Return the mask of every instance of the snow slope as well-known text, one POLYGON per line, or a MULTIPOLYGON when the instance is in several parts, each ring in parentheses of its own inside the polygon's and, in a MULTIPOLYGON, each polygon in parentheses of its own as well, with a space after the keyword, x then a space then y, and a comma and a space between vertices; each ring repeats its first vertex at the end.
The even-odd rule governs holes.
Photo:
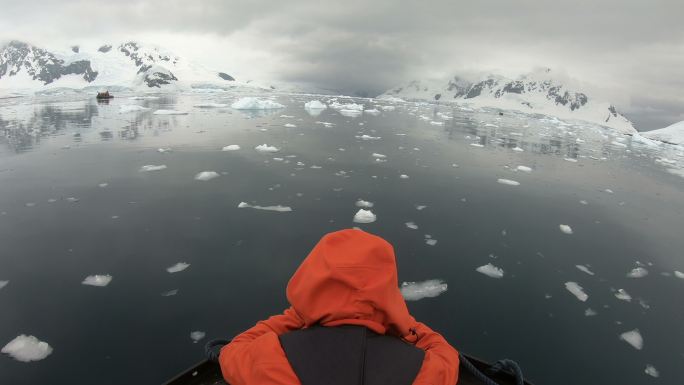
POLYGON ((636 132, 631 122, 619 113, 614 106, 609 103, 591 99, 584 93, 571 90, 548 69, 543 69, 512 79, 496 75, 490 75, 479 81, 474 83, 455 77, 447 81, 413 81, 384 92, 383 97, 397 97, 409 100, 451 101, 476 107, 490 107, 555 116, 565 119, 574 119, 588 121, 613 128, 622 133, 631 134, 636 132))
POLYGON ((684 145, 684 121, 681 121, 664 128, 640 133, 644 137, 651 139, 673 144, 684 145))

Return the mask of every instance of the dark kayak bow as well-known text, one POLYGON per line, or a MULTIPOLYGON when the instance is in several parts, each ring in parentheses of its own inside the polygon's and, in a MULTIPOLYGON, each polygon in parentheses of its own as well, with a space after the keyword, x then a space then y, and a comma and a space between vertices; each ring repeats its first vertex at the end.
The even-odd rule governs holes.
MULTIPOLYGON (((511 360, 501 360, 492 365, 474 357, 460 353, 460 363, 458 385, 532 385, 523 379, 522 372, 517 364, 511 360)), ((223 379, 220 368, 217 362, 220 350, 229 340, 212 340, 205 345, 206 360, 202 361, 165 383, 165 385, 228 385, 223 379)), ((386 339, 390 342, 394 342, 394 337, 381 336, 379 340, 386 339)), ((287 350, 289 342, 281 340, 287 350)))

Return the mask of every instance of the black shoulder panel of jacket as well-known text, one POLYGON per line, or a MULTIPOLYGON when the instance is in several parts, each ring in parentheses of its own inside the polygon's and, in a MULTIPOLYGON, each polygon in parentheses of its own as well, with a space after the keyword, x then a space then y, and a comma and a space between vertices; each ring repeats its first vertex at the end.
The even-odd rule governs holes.
POLYGON ((421 368, 424 356, 423 351, 395 337, 379 335, 361 326, 321 327, 317 326, 283 334, 279 337, 281 345, 295 373, 303 385, 411 385, 421 368))

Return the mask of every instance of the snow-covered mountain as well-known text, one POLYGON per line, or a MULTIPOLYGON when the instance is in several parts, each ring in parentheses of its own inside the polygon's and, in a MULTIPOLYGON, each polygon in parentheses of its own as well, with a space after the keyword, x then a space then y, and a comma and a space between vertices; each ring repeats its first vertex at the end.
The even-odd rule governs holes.
POLYGON ((79 89, 91 86, 96 87, 123 87, 135 89, 180 89, 201 86, 218 86, 231 84, 235 79, 225 72, 213 71, 152 45, 145 45, 131 41, 115 45, 107 44, 87 50, 75 45, 68 52, 53 52, 19 41, 11 41, 0 48, 0 88, 7 90, 37 90, 62 87, 79 89))
POLYGON ((680 145, 684 145, 684 121, 681 121, 664 128, 640 133, 644 137, 649 139, 661 141, 667 143, 680 145))
POLYGON ((573 119, 589 121, 613 128, 623 133, 631 134, 636 132, 631 121, 619 113, 612 104, 592 99, 585 93, 570 89, 552 75, 550 68, 532 72, 515 79, 510 79, 502 76, 490 75, 476 82, 470 82, 458 77, 445 81, 421 81, 415 80, 387 91, 382 95, 398 97, 409 100, 453 101, 459 103, 464 103, 479 107, 491 107, 556 116, 565 119, 573 119))

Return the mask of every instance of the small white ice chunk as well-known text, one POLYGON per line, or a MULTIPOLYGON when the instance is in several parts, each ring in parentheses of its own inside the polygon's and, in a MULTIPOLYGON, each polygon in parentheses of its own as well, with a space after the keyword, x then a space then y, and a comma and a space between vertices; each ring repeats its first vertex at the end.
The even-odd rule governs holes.
POLYGON ((271 211, 282 212, 291 212, 293 208, 286 206, 279 205, 273 206, 266 206, 252 205, 248 204, 245 202, 240 202, 238 206, 238 208, 251 208, 259 210, 271 211))
POLYGON ((430 246, 432 246, 436 245, 438 241, 435 239, 425 239, 425 243, 430 246))
POLYGON ((615 293, 615 297, 621 300, 629 302, 632 300, 631 294, 630 296, 624 289, 620 289, 615 293))
POLYGON ((354 216, 353 221, 357 223, 370 223, 375 222, 377 218, 375 214, 370 211, 371 210, 360 209, 354 216))
POLYGON ((257 145, 255 148, 255 150, 262 152, 277 152, 280 150, 274 146, 270 146, 266 144, 260 144, 262 145, 257 145))
POLYGON ((629 331, 625 332, 620 335, 620 339, 628 343, 637 350, 641 350, 643 346, 643 338, 638 329, 636 329, 629 331))
POLYGON ((193 343, 196 343, 201 340, 206 336, 206 333, 202 331, 194 331, 190 333, 190 337, 193 341, 193 343))
POLYGON ((644 371, 647 374, 655 378, 658 378, 659 376, 659 372, 653 365, 647 364, 647 365, 644 371))
POLYGON ((674 274, 677 278, 684 279, 684 273, 683 273, 679 271, 674 271, 674 274))
POLYGON ((378 153, 372 153, 372 156, 375 158, 383 159, 387 157, 386 155, 378 153))
POLYGON ((409 176, 405 174, 401 174, 399 177, 402 179, 408 179, 409 177, 409 176))
POLYGON ((501 179, 497 179, 497 182, 501 184, 513 186, 519 186, 520 184, 519 182, 512 180, 507 179, 503 179, 499 178, 501 179))
POLYGON ((520 165, 515 168, 519 171, 525 172, 529 173, 532 172, 532 168, 531 168, 527 166, 520 165))
POLYGON ((108 285, 111 281, 113 276, 109 275, 90 275, 85 278, 82 282, 83 285, 88 285, 93 286, 104 287, 108 285))
POLYGON ((417 228, 418 230, 418 225, 417 225, 413 222, 406 222, 405 224, 407 228, 416 230, 417 228))
POLYGON ((374 206, 374 203, 360 199, 354 204, 358 207, 366 208, 370 208, 374 206))
POLYGON ((0 280, 0 289, 4 288, 9 282, 8 280, 0 280))
POLYGON ((444 281, 436 279, 419 282, 403 282, 401 285, 401 293, 405 300, 410 301, 414 301, 426 298, 436 297, 446 291, 448 287, 444 281))
POLYGON ((269 100, 252 97, 243 97, 232 104, 230 108, 241 110, 255 110, 278 109, 286 107, 279 103, 269 100))
POLYGON ((588 299, 588 295, 584 292, 584 290, 580 285, 575 282, 566 282, 565 285, 566 289, 571 293, 576 296, 578 300, 584 302, 588 299))
POLYGON ((44 359, 51 354, 53 350, 47 342, 40 341, 35 337, 22 334, 16 337, 2 348, 1 352, 9 355, 13 358, 19 361, 24 362, 38 361, 44 359))
POLYGON ((586 317, 596 316, 598 313, 594 310, 590 308, 587 308, 584 313, 586 317))
POLYGON ((490 263, 487 264, 479 267, 475 270, 478 272, 488 276, 492 278, 502 278, 504 275, 504 271, 500 268, 495 266, 490 263))
POLYGON ((207 181, 216 178, 220 176, 221 175, 214 171, 202 171, 196 175, 194 179, 196 180, 203 181, 207 181))
POLYGON ((589 268, 583 265, 576 265, 576 268, 588 274, 593 276, 595 274, 589 268))
POLYGON ((174 265, 169 267, 166 269, 168 273, 177 273, 183 271, 188 268, 190 264, 183 262, 179 262, 174 265))
POLYGON ((313 110, 320 110, 327 109, 327 105, 326 105, 318 100, 311 100, 313 101, 306 102, 304 106, 306 108, 304 109, 313 110))
POLYGON ((561 232, 562 232, 569 235, 574 233, 572 229, 569 225, 561 224, 559 226, 561 232))
POLYGON ((627 274, 627 277, 632 278, 639 278, 646 277, 644 276, 648 275, 648 271, 645 268, 641 267, 637 267, 633 269, 627 274))
POLYGON ((240 146, 239 145, 231 144, 233 145, 228 145, 222 148, 222 151, 235 151, 240 150, 240 146))
POLYGON ((290 123, 286 123, 285 125, 284 123, 284 127, 290 128, 294 128, 298 127, 294 124, 290 123))
POLYGON ((165 165, 145 165, 141 167, 139 171, 141 172, 145 172, 158 171, 166 169, 168 167, 165 165))

